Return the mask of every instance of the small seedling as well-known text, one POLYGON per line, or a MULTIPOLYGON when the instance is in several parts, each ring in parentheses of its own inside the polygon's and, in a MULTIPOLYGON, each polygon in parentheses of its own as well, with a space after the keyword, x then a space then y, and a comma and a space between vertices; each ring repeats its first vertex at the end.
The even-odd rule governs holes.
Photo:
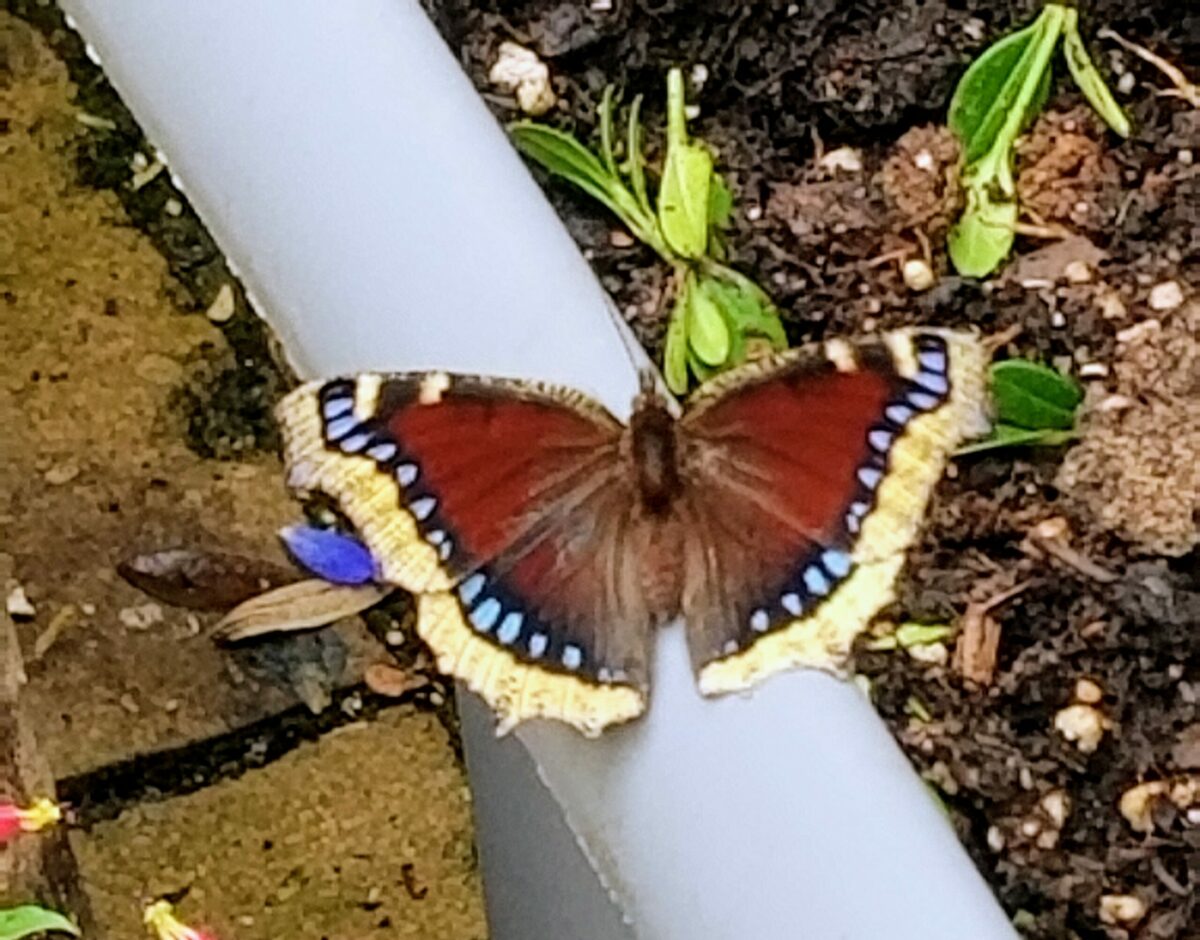
POLYGON ((16 940, 45 933, 58 932, 80 936, 80 930, 75 924, 62 914, 36 905, 24 905, 0 910, 0 940, 16 940))
POLYGON ((599 108, 600 153, 594 153, 568 133, 530 121, 518 121, 509 128, 519 149, 546 170, 571 182, 606 206, 643 242, 674 268, 674 292, 664 355, 664 374, 669 388, 676 393, 686 392, 692 375, 701 380, 745 360, 754 340, 778 350, 787 346, 778 312, 766 293, 748 278, 723 263, 721 231, 732 211, 732 196, 722 177, 714 171, 712 153, 703 143, 688 138, 682 72, 673 68, 668 74, 666 153, 653 204, 649 195, 640 119, 641 96, 631 102, 624 142, 624 163, 618 164, 613 123, 613 91, 606 89, 599 108))
POLYGON ((1078 409, 1083 399, 1082 389, 1073 379, 1048 366, 1022 359, 1012 359, 993 364, 990 371, 991 396, 995 405, 996 420, 991 435, 956 452, 958 456, 1013 446, 1059 446, 1075 438, 1078 409))
POLYGON ((1078 11, 1056 4, 1048 4, 1032 25, 997 41, 972 63, 958 84, 950 104, 948 125, 959 139, 964 155, 963 181, 967 207, 948 235, 948 250, 953 265, 963 276, 986 277, 1006 259, 1015 237, 1019 212, 1013 170, 1013 153, 1018 135, 1032 122, 1048 97, 1052 57, 1060 41, 1073 80, 1099 114, 1119 136, 1128 137, 1131 125, 1089 57, 1078 31, 1078 11))

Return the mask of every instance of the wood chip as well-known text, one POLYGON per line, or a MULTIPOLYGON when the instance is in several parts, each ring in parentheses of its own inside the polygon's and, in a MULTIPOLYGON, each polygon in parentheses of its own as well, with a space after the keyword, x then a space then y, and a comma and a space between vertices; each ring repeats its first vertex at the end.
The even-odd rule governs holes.
POLYGON ((1025 591, 1030 584, 1026 580, 984 601, 969 603, 962 617, 953 660, 953 668, 964 678, 983 686, 989 685, 994 677, 1001 631, 999 623, 989 612, 1025 591))
POLYGON ((397 698, 409 692, 429 687, 433 680, 426 674, 410 669, 405 669, 391 663, 373 663, 364 670, 364 680, 369 689, 377 694, 397 698))

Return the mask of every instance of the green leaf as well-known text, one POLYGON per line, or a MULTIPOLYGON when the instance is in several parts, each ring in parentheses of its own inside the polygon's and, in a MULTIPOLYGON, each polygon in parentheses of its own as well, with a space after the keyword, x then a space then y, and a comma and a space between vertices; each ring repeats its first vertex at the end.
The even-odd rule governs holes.
POLYGON ((703 276, 708 283, 710 294, 721 306, 735 334, 750 334, 767 338, 777 350, 787 348, 787 342, 778 311, 768 295, 750 279, 731 268, 717 264, 708 264, 703 270, 703 276))
POLYGON ((642 146, 642 132, 640 120, 640 110, 643 97, 639 95, 632 100, 628 117, 627 138, 627 172, 635 199, 646 216, 652 218, 654 214, 647 192, 644 169, 644 156, 642 146))
POLYGON ((923 624, 912 622, 907 622, 897 627, 894 632, 867 641, 866 648, 873 651, 882 651, 927 646, 947 639, 955 633, 953 626, 942 624, 923 624))
POLYGON ((1078 30, 1078 11, 1072 8, 1068 10, 1064 27, 1064 52, 1072 77, 1091 105, 1114 132, 1123 137, 1129 137, 1132 129, 1128 118, 1117 102, 1088 54, 1078 30))
POLYGON ((689 347, 687 333, 687 314, 688 300, 686 288, 686 279, 680 278, 677 282, 680 286, 672 307, 665 342, 663 370, 667 386, 674 394, 679 395, 686 393, 689 385, 688 372, 689 347))
POLYGON ((658 196, 658 223, 668 247, 684 258, 695 259, 702 257, 708 249, 709 196, 713 174, 713 158, 703 145, 690 143, 687 137, 682 73, 676 68, 668 72, 668 132, 667 149, 658 196))
POLYGON ((947 123, 962 143, 965 162, 969 164, 983 156, 992 146, 1024 78, 1018 67, 1040 27, 1040 21, 1001 39, 986 49, 969 67, 957 85, 950 104, 947 123))
POLYGON ((1026 360, 1012 359, 996 363, 991 367, 990 383, 997 416, 1000 423, 1030 430, 1066 430, 1074 428, 1077 410, 1083 398, 1083 391, 1074 380, 1047 366, 1026 360))
POLYGON ((669 254, 659 237, 654 219, 646 216, 635 198, 624 186, 621 180, 608 172, 599 158, 568 133, 530 121, 520 121, 509 125, 509 131, 518 149, 549 172, 572 183, 603 204, 619 217, 635 236, 667 258, 669 254))
POLYGON ((968 199, 964 213, 948 234, 948 249, 955 268, 963 275, 981 277, 990 274, 1007 256, 1013 243, 1018 212, 1012 174, 1012 149, 1018 133, 1033 116, 1047 93, 1050 58, 1061 34, 1066 12, 1063 6, 1048 4, 1033 25, 994 44, 969 68, 955 94, 948 120, 963 143, 967 166, 962 176, 968 199))
POLYGON ((658 219, 663 235, 670 248, 684 258, 697 259, 705 254, 708 244, 708 227, 709 195, 713 173, 713 161, 710 153, 701 145, 686 144, 669 148, 664 165, 663 176, 658 195, 658 219))
POLYGON ((963 176, 967 204, 962 215, 951 228, 947 240, 949 256, 955 268, 960 274, 970 277, 983 277, 993 272, 1006 258, 1013 244, 1018 216, 1018 205, 1007 166, 1008 154, 999 157, 1006 162, 997 173, 986 162, 970 169, 963 176))
POLYGON ((687 290, 688 342, 690 349, 700 361, 709 366, 719 366, 725 363, 730 353, 730 332, 719 299, 719 292, 714 296, 712 280, 705 278, 696 279, 690 271, 688 277, 692 282, 687 290))
POLYGON ((612 113, 615 87, 609 83, 604 89, 598 111, 601 145, 601 158, 608 176, 614 179, 619 179, 613 148, 613 128, 612 113))
POLYGON ((1035 446, 1052 447, 1067 444, 1079 435, 1073 430, 1031 430, 1004 424, 996 424, 989 436, 971 444, 962 447, 955 451, 955 456, 964 456, 999 449, 1022 446, 1035 446))
POLYGON ((726 226, 731 218, 733 206, 733 193, 720 175, 714 172, 710 186, 708 209, 708 219, 709 225, 715 228, 722 228, 726 226))
POLYGON ((47 932, 62 932, 77 936, 81 935, 78 927, 62 914, 34 905, 27 905, 0 910, 0 940, 16 940, 36 934, 47 932))

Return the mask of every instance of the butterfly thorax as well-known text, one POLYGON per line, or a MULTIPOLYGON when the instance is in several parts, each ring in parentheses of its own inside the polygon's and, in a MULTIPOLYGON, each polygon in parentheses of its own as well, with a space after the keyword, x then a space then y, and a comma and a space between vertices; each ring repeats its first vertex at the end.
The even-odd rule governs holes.
POLYGON ((638 492, 645 512, 655 516, 664 516, 669 513, 682 488, 678 459, 678 451, 675 420, 663 399, 657 393, 644 393, 638 397, 629 425, 631 444, 631 456, 636 474, 638 492))

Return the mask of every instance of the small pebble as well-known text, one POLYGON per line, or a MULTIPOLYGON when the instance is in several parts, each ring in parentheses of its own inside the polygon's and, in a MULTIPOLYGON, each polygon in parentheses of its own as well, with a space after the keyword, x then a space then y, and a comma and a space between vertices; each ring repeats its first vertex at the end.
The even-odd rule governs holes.
POLYGON ((1117 80, 1117 91, 1123 95, 1129 95, 1134 89, 1136 82, 1135 76, 1130 72, 1126 72, 1117 80))
POLYGON ((757 221, 761 219, 763 215, 763 210, 761 206, 755 205, 751 205, 746 210, 746 216, 749 221, 757 221))
POLYGON ((1074 694, 1076 701, 1083 704, 1094 705, 1102 701, 1103 695, 1103 690, 1097 683, 1090 679, 1086 678, 1080 678, 1075 685, 1074 694))
POLYGON ((1121 894, 1107 894, 1101 896, 1099 914, 1101 922, 1111 925, 1122 925, 1127 926, 1137 923, 1147 914, 1147 907, 1145 902, 1135 895, 1121 894))
POLYGON ((1125 317, 1127 310, 1119 295, 1114 291, 1109 290, 1103 293, 1098 299, 1098 306, 1103 319, 1120 319, 1125 317))
POLYGON ((170 216, 177 217, 181 215, 183 210, 183 203, 179 200, 172 197, 166 200, 163 207, 165 213, 170 216))
POLYGON ((989 848, 994 852, 1000 852, 1005 848, 1006 840, 1002 831, 997 826, 990 826, 987 831, 986 836, 986 841, 989 848))
POLYGON ((80 474, 80 469, 78 465, 69 461, 54 466, 47 470, 43 475, 44 480, 49 484, 53 486, 63 485, 75 479, 80 474))
POLYGON ((1067 740, 1075 744, 1080 752, 1091 753, 1097 749, 1109 724, 1105 715, 1092 705, 1077 703, 1061 709, 1054 717, 1054 728, 1067 740))
POLYGON ((139 713, 140 709, 133 695, 129 693, 125 693, 120 697, 119 702, 122 708, 131 714, 135 715, 139 713))
POLYGON ((1177 162, 1185 166, 1190 166, 1194 161, 1194 152, 1190 149, 1181 149, 1177 155, 1177 162))
POLYGON ((1085 261, 1079 260, 1075 260, 1068 263, 1063 269, 1063 273, 1068 282, 1076 284, 1080 284, 1090 282, 1092 275, 1091 267, 1085 261))
POLYGON ((219 289, 213 301, 206 311, 207 318, 214 323, 223 323, 232 318, 236 310, 235 295, 231 284, 225 283, 219 289))
POLYGON ((632 235, 623 229, 612 229, 609 234, 609 241, 611 246, 617 248, 627 248, 631 247, 635 244, 635 240, 632 235))
POLYGON ((1109 373, 1109 369, 1106 363, 1092 362, 1081 365, 1079 372, 1081 378, 1098 378, 1107 376, 1109 373))
POLYGON ((932 153, 927 149, 922 149, 915 154, 913 158, 914 165, 919 169, 926 172, 931 172, 935 169, 936 163, 932 153))
POLYGON ((163 609, 158 603, 148 602, 143 604, 123 609, 118 612, 118 620, 125 626, 131 629, 140 630, 146 629, 163 620, 163 609))
POLYGON ((936 279, 930 265, 922 259, 913 258, 904 262, 902 269, 902 277, 906 287, 915 292, 923 292, 932 287, 936 279))
POLYGON ((842 146, 828 152, 817 162, 819 166, 827 172, 831 174, 839 170, 854 173, 859 172, 863 169, 862 152, 854 147, 842 146))
POLYGON ((400 630, 390 630, 386 632, 384 639, 387 646, 401 646, 405 641, 405 633, 400 630))
POLYGON ((6 598, 6 610, 9 616, 15 619, 31 619, 36 616, 36 608, 27 597, 24 587, 18 584, 11 588, 6 598))
POLYGON ((1051 313, 1050 322, 1052 327, 1062 329, 1066 324, 1066 320, 1065 315, 1060 311, 1056 310, 1051 313))
POLYGON ((1180 306, 1183 301, 1183 290, 1177 281, 1171 280, 1159 283, 1150 290, 1148 301, 1150 308, 1156 311, 1170 311, 1180 306))
POLYGON ((558 102, 551 83, 549 69, 540 59, 535 52, 511 41, 501 42, 497 60, 489 72, 489 81, 505 90, 514 93, 520 109, 531 116, 539 116, 546 113, 558 102))

